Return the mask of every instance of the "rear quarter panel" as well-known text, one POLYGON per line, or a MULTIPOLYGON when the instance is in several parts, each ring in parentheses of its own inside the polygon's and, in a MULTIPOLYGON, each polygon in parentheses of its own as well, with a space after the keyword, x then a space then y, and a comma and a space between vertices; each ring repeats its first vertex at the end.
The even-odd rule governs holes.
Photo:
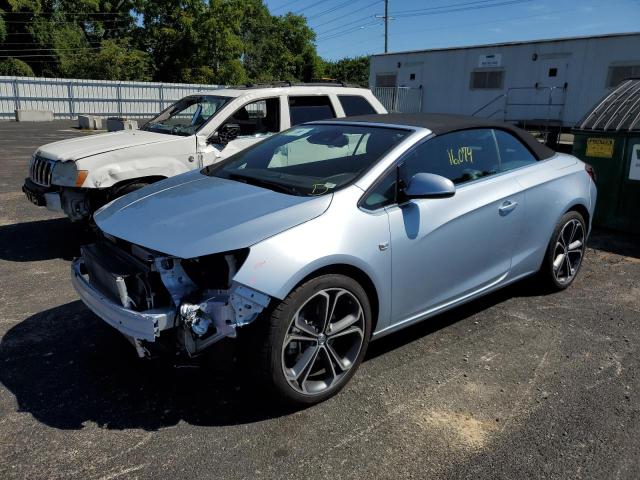
POLYGON ((591 188, 592 182, 585 170, 584 163, 572 156, 563 154, 558 154, 552 158, 524 168, 516 179, 523 189, 526 207, 525 220, 518 247, 514 252, 510 277, 515 278, 535 272, 540 268, 549 240, 558 221, 564 213, 577 205, 585 206, 592 217, 595 195, 591 188))

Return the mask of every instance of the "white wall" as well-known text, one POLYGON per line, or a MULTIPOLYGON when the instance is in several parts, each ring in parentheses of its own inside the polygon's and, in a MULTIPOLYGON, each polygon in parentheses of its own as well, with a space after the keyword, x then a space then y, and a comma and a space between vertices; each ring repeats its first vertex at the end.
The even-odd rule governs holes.
MULTIPOLYGON (((548 78, 548 67, 566 65, 566 97, 563 108, 555 107, 555 114, 560 115, 564 126, 574 126, 607 91, 606 85, 609 66, 613 64, 635 63, 640 65, 640 33, 630 35, 509 45, 378 55, 371 57, 370 85, 374 86, 377 73, 398 73, 398 85, 404 85, 408 80, 408 69, 416 69, 416 80, 410 86, 423 85, 422 111, 427 112, 470 114, 513 87, 533 87, 537 81, 555 81, 548 78), (492 54, 501 54, 501 68, 505 70, 503 90, 471 90, 470 85, 471 72, 479 66, 479 56, 492 54), (533 60, 534 53, 538 58, 533 60)), ((511 103, 546 103, 548 91, 542 92, 532 88, 528 90, 510 91, 511 103)), ((550 112, 548 107, 510 106, 507 116, 534 119, 543 117, 550 112)), ((478 116, 487 116, 504 106, 503 101, 496 101, 494 109, 489 107, 481 112, 478 116)), ((556 91, 553 101, 562 104, 562 92, 556 91)), ((502 114, 498 114, 492 118, 502 119, 502 114)))

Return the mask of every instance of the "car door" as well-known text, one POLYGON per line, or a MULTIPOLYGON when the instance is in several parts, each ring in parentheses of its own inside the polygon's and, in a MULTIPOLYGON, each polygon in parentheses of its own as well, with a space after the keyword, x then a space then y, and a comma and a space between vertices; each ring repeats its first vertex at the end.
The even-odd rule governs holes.
POLYGON ((225 125, 232 124, 239 126, 239 135, 225 144, 206 142, 199 142, 199 150, 202 166, 206 166, 216 162, 221 158, 225 158, 246 148, 281 130, 280 97, 273 97, 256 100, 246 104, 237 110, 221 123, 219 130, 225 125))
POLYGON ((458 189, 453 197, 440 199, 418 199, 386 207, 389 216, 392 254, 393 311, 392 318, 396 321, 407 321, 440 309, 500 283, 509 273, 513 248, 517 241, 524 220, 523 195, 512 174, 500 172, 500 162, 493 129, 472 129, 434 137, 426 140, 411 151, 402 159, 398 171, 402 182, 408 182, 413 175, 420 172, 435 173, 451 179, 458 189))

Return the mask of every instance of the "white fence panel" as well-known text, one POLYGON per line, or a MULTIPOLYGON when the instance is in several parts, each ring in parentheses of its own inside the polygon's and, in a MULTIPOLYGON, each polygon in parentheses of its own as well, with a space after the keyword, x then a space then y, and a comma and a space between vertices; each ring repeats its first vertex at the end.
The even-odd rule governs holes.
POLYGON ((210 91, 224 86, 214 85, 184 84, 171 84, 152 82, 127 82, 75 79, 41 78, 0 76, 0 119, 14 119, 14 109, 24 109, 53 110, 55 118, 74 118, 79 114, 92 114, 102 116, 119 116, 148 118, 166 107, 171 103, 185 96, 200 91, 210 91))
POLYGON ((389 112, 415 113, 422 111, 422 88, 396 87, 373 87, 372 91, 377 98, 389 112))

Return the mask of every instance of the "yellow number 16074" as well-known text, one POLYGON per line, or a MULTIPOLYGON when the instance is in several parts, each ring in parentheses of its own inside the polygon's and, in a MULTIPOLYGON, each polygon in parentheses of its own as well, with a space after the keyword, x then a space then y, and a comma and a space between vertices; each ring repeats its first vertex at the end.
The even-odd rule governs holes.
POLYGON ((471 147, 460 147, 457 152, 457 155, 454 155, 454 150, 450 149, 447 151, 449 159, 450 165, 459 165, 463 163, 473 163, 473 151, 471 147))

